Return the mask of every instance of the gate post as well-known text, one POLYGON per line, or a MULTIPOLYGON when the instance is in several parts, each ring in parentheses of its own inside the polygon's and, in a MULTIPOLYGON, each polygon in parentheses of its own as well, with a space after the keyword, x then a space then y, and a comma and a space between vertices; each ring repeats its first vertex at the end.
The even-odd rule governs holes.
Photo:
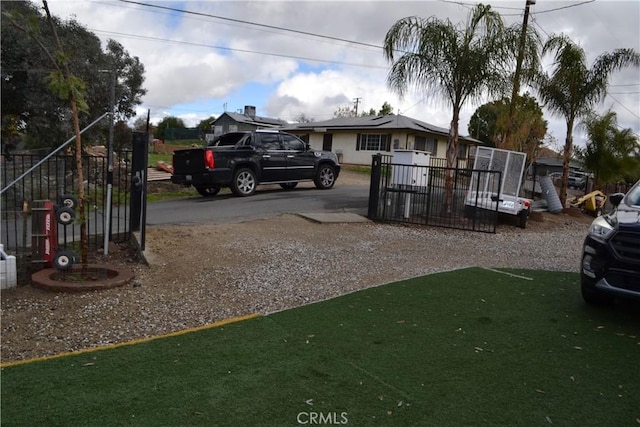
POLYGON ((146 174, 148 161, 148 133, 144 132, 133 132, 133 138, 132 142, 133 146, 132 159, 131 182, 130 226, 130 231, 140 231, 142 217, 146 210, 146 198, 147 178, 146 174))
POLYGON ((380 196, 380 182, 381 174, 382 154, 375 154, 372 158, 371 176, 369 198, 367 217, 372 220, 376 220, 378 217, 378 208, 380 196))

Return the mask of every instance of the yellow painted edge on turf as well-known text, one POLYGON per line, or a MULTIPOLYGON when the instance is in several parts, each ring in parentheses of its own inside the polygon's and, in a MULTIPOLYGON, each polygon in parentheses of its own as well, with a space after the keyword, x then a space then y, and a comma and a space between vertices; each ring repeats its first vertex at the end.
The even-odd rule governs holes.
POLYGON ((53 355, 9 362, 0 363, 0 368, 10 367, 30 363, 49 360, 99 351, 134 345, 164 338, 172 337, 223 326, 230 324, 261 317, 260 314, 255 313, 249 315, 241 316, 227 319, 205 325, 151 337, 143 338, 125 342, 111 344, 75 351, 61 353, 53 355))

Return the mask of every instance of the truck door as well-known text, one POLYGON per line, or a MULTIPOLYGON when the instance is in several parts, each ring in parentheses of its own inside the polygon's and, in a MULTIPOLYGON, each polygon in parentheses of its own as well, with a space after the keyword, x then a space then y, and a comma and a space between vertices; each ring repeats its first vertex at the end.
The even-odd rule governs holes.
POLYGON ((259 152, 262 172, 260 182, 278 182, 286 179, 286 154, 282 146, 278 133, 256 133, 257 143, 257 147, 259 147, 259 152))
POLYGON ((312 179, 314 171, 315 158, 314 151, 306 149, 306 144, 298 138, 289 134, 282 134, 284 148, 286 153, 287 167, 287 179, 293 180, 312 179))

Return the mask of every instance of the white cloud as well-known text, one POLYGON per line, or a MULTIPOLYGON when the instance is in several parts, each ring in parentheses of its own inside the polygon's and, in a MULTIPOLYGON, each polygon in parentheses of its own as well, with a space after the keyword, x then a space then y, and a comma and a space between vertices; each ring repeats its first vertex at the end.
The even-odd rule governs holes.
POLYGON ((379 80, 364 80, 357 75, 335 70, 325 70, 318 73, 299 73, 280 83, 274 95, 270 97, 266 109, 268 113, 275 115, 279 114, 290 117, 303 113, 318 120, 330 119, 339 107, 352 104, 355 98, 364 98, 363 94, 367 94, 367 100, 359 108, 373 108, 381 106, 384 101, 378 103, 379 93, 383 92, 379 80), (281 99, 295 100, 292 106, 282 102, 281 99), (303 105, 303 111, 299 110, 303 105))
MULTIPOLYGON (((379 48, 314 37, 300 33, 306 32, 381 46, 386 32, 395 21, 406 16, 436 17, 462 23, 466 22, 469 6, 435 1, 256 1, 252 2, 224 1, 153 2, 157 5, 264 24, 282 29, 269 28, 119 2, 49 0, 52 14, 65 18, 74 15, 78 21, 102 38, 113 38, 120 42, 131 55, 139 57, 146 69, 145 87, 148 91, 141 112, 151 108, 155 121, 167 114, 177 115, 190 124, 222 111, 221 106, 227 102, 230 110, 253 104, 261 114, 290 120, 303 113, 320 121, 331 117, 337 108, 352 102, 354 98, 362 98, 361 109, 379 109, 385 101, 403 114, 443 127, 448 127, 451 119, 450 107, 439 98, 410 93, 402 101, 386 87, 387 64, 379 48), (331 64, 294 58, 317 58, 341 63, 331 64), (220 105, 214 112, 202 105, 220 105), (265 91, 256 90, 256 84, 265 91)), ((539 1, 532 7, 530 23, 544 38, 551 33, 565 33, 585 49, 590 65, 597 55, 623 47, 630 47, 640 51, 640 1, 598 1, 577 6, 577 1, 539 1)), ((632 93, 640 91, 640 73, 635 68, 612 75, 611 85, 636 85, 612 87, 611 94, 598 108, 602 111, 611 108, 618 113, 619 124, 640 133, 640 95, 632 93)), ((521 23, 523 2, 491 1, 492 7, 502 13, 508 23, 521 23)), ((566 131, 563 119, 544 113, 554 137, 563 143, 566 131)), ((468 120, 481 103, 463 109, 460 126, 461 133, 466 134, 468 120)), ((575 136, 579 143, 581 138, 576 130, 575 136)))

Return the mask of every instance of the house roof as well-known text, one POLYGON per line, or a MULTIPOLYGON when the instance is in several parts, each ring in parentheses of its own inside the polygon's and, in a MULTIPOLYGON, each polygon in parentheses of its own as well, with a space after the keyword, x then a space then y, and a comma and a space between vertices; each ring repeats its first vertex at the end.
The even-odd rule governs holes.
MULTIPOLYGON (((252 116, 247 114, 241 113, 226 112, 222 115, 227 115, 238 123, 242 123, 254 125, 264 125, 272 127, 280 127, 288 125, 289 123, 283 120, 265 117, 259 116, 252 116)), ((221 116, 212 123, 214 123, 221 118, 221 116)))
MULTIPOLYGON (((562 167, 564 161, 561 155, 551 157, 540 157, 535 161, 536 165, 548 166, 553 167, 562 167)), ((583 165, 581 163, 575 160, 570 160, 570 165, 569 163, 570 168, 576 169, 580 169, 583 165)))
MULTIPOLYGON (((317 129, 338 130, 407 130, 419 132, 427 132, 444 136, 449 136, 449 129, 443 128, 418 120, 403 115, 389 114, 390 115, 379 116, 342 117, 323 121, 293 124, 285 126, 285 130, 304 130, 317 131, 317 129)), ((460 135, 460 138, 478 144, 482 144, 482 142, 470 137, 460 135)))

